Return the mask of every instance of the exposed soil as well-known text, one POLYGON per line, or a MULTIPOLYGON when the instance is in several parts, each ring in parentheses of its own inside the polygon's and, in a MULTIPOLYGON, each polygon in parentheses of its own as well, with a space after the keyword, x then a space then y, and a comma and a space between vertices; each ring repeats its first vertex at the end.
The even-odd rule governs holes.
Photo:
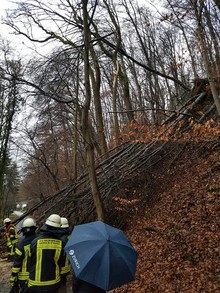
POLYGON ((8 293, 10 291, 9 286, 9 280, 11 273, 11 268, 13 263, 6 260, 6 258, 0 258, 0 274, 1 278, 0 287, 0 293, 8 293))

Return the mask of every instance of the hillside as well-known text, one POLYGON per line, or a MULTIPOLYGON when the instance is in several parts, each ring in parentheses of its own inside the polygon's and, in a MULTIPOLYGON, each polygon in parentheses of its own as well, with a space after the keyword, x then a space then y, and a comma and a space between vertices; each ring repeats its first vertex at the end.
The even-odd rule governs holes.
MULTIPOLYGON (((158 145, 156 155, 152 158, 150 165, 145 164, 137 171, 133 177, 123 181, 115 190, 107 209, 108 221, 123 229, 139 253, 137 272, 135 281, 111 292, 114 293, 136 292, 140 293, 149 292, 156 293, 168 292, 172 293, 177 292, 220 292, 220 269, 219 265, 220 249, 220 236, 219 232, 220 224, 220 140, 217 138, 212 140, 196 142, 171 142, 158 151, 158 145)), ((3 274, 9 275, 8 271, 3 274)))
POLYGON ((153 172, 151 184, 146 184, 146 179, 144 173, 140 177, 139 182, 132 182, 129 187, 130 192, 135 195, 133 199, 134 203, 130 209, 130 215, 128 228, 126 232, 139 253, 139 258, 136 278, 135 282, 113 291, 114 293, 119 292, 155 292, 159 293, 166 292, 220 292, 220 269, 219 265, 220 251, 220 235, 219 230, 220 224, 220 141, 190 144, 174 159, 172 165, 168 166, 169 158, 162 161, 153 172), (165 165, 168 172, 160 174, 165 165))

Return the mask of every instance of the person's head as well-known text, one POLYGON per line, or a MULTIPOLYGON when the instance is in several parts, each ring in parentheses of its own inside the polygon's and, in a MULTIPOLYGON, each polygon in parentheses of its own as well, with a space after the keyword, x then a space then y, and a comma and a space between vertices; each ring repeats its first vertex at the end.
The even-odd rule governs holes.
POLYGON ((22 231, 24 235, 34 233, 37 227, 35 220, 32 218, 28 218, 24 220, 22 224, 22 226, 21 233, 22 231))
POLYGON ((61 217, 57 214, 53 214, 49 216, 46 220, 45 224, 48 226, 55 228, 60 228, 61 226, 61 217))
POLYGON ((61 217, 61 228, 69 228, 69 223, 67 218, 63 217, 61 217))
POLYGON ((3 222, 6 227, 11 223, 11 219, 9 218, 5 218, 3 222))

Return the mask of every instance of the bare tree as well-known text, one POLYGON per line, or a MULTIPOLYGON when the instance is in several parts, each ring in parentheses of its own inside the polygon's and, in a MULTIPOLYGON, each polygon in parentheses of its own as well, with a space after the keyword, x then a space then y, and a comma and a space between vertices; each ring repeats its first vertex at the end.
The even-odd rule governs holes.
POLYGON ((193 1, 198 29, 198 38, 200 45, 201 50, 201 54, 203 59, 207 75, 210 85, 213 97, 219 117, 220 115, 220 99, 218 91, 216 85, 213 73, 212 74, 211 69, 214 64, 212 66, 210 58, 210 57, 208 53, 209 52, 209 48, 205 34, 204 24, 202 19, 203 5, 199 6, 198 3, 197 3, 193 1))
POLYGON ((89 20, 87 8, 88 2, 87 0, 82 0, 83 8, 83 14, 84 36, 84 45, 85 43, 84 52, 84 68, 85 90, 85 102, 83 106, 82 119, 82 130, 84 138, 85 144, 87 162, 90 184, 92 192, 94 201, 96 207, 97 215, 98 219, 104 221, 104 208, 99 189, 95 170, 94 149, 91 139, 89 129, 89 117, 88 117, 90 106, 91 97, 90 76, 90 61, 89 63, 90 39, 91 37, 89 29, 89 20))
MULTIPOLYGON (((205 75, 209 79, 209 83, 211 88, 212 94, 216 107, 218 113, 220 113, 220 100, 218 91, 215 80, 218 80, 219 64, 219 26, 217 18, 213 18, 214 10, 211 1, 204 1, 202 2, 191 0, 182 1, 181 6, 173 1, 169 0, 168 2, 170 7, 172 7, 172 11, 174 11, 179 23, 183 23, 183 18, 187 24, 187 20, 191 25, 191 30, 192 38, 196 38, 197 42, 196 44, 197 50, 201 56, 202 60, 201 62, 203 69, 200 68, 200 74, 205 75)), ((170 14, 166 18, 170 19, 170 14)), ((174 20, 172 19, 172 20, 174 24, 174 20)), ((181 24, 181 29, 183 27, 181 24)))
POLYGON ((22 100, 20 95, 16 77, 21 76, 21 65, 20 61, 12 60, 9 54, 8 48, 4 48, 3 52, 5 56, 4 60, 1 60, 0 69, 0 204, 1 208, 0 213, 0 217, 4 212, 4 208, 6 207, 5 194, 5 188, 8 184, 8 180, 6 175, 9 169, 11 153, 10 155, 10 141, 12 132, 12 128, 15 115, 18 113, 20 104, 22 100))

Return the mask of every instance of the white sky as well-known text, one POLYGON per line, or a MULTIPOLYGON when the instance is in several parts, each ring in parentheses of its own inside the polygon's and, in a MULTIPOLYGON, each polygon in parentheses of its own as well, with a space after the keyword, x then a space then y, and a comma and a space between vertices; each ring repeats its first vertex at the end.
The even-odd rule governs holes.
MULTIPOLYGON (((12 29, 8 26, 2 23, 2 19, 6 16, 6 9, 8 9, 18 6, 15 4, 13 4, 13 0, 12 1, 8 0, 0 0, 0 20, 1 18, 0 25, 0 35, 4 40, 8 40, 9 42, 10 47, 14 49, 14 53, 18 56, 26 57, 28 59, 37 53, 33 51, 36 50, 35 45, 37 44, 32 43, 26 38, 21 36, 21 35, 17 36, 14 34, 12 29)), ((42 46, 42 51, 44 54, 45 50, 45 49, 43 45, 42 46)), ((41 48, 38 44, 38 48, 39 52, 41 52, 41 48)))
MULTIPOLYGON (((13 7, 13 5, 11 1, 9 0, 0 0, 0 16, 1 18, 5 16, 6 16, 6 11, 4 10, 11 8, 9 7, 13 7)), ((6 26, 1 23, 0 26, 1 24, 1 29, 0 31, 3 36, 3 32, 4 33, 8 31, 7 26, 6 26)))
POLYGON ((9 9, 13 7, 13 3, 9 0, 0 0, 0 20, 1 18, 0 27, 0 34, 2 38, 3 39, 7 40, 10 42, 10 46, 15 49, 16 53, 20 55, 20 54, 22 51, 22 47, 24 46, 20 37, 16 37, 12 32, 10 34, 10 28, 6 25, 2 23, 2 18, 6 16, 6 9, 9 9))

